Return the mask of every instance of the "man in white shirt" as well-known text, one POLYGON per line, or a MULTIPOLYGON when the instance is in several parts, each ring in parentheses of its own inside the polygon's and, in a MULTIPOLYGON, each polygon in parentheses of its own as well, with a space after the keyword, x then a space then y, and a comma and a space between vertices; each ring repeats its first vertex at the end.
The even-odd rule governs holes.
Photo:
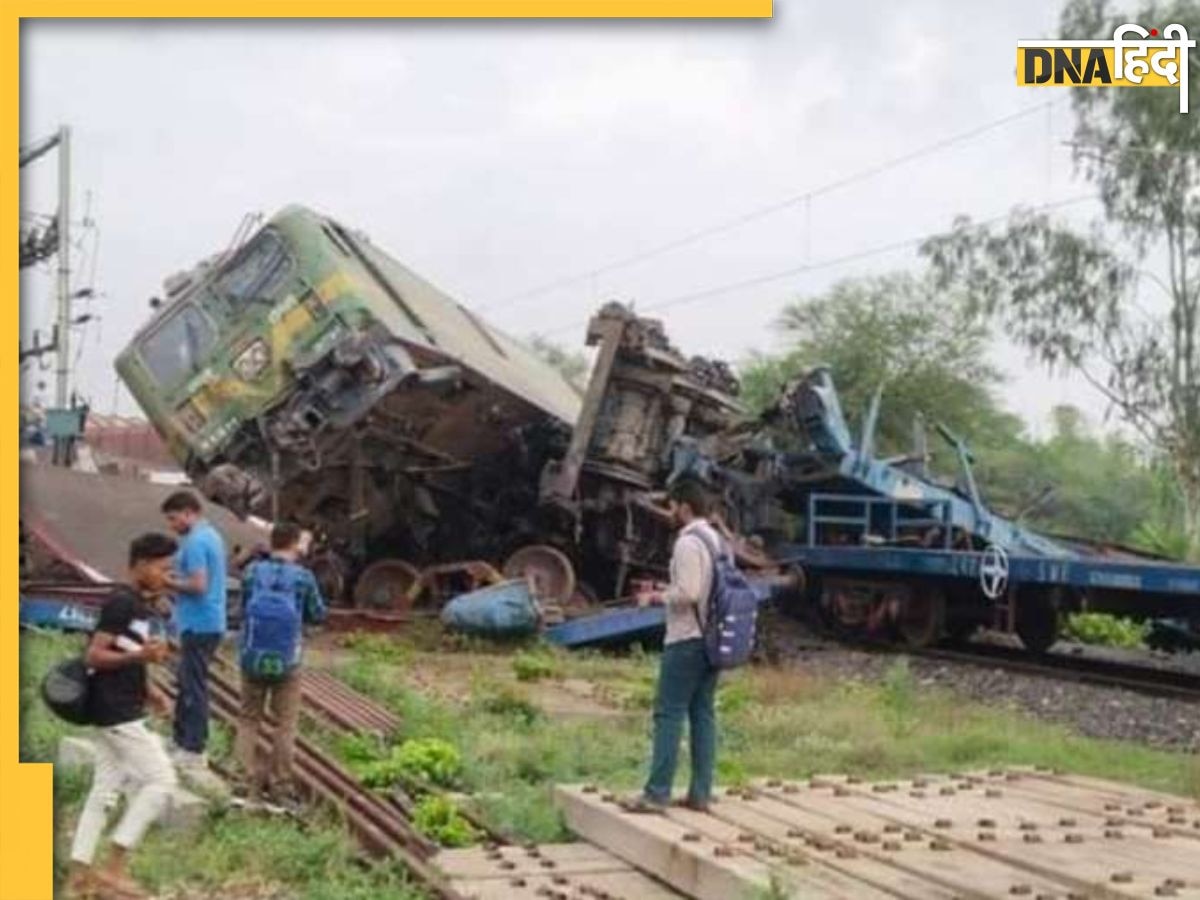
POLYGON ((712 502, 703 486, 694 480, 682 480, 670 489, 671 513, 680 529, 672 553, 669 585, 664 590, 650 590, 639 595, 638 604, 663 603, 666 609, 666 630, 653 716, 654 726, 653 749, 649 776, 641 798, 633 804, 642 811, 658 810, 668 805, 678 760, 678 751, 685 717, 689 723, 691 779, 685 805, 696 810, 707 811, 712 791, 716 746, 715 693, 719 672, 709 664, 702 635, 714 574, 714 560, 711 548, 722 548, 722 539, 707 520, 712 502))

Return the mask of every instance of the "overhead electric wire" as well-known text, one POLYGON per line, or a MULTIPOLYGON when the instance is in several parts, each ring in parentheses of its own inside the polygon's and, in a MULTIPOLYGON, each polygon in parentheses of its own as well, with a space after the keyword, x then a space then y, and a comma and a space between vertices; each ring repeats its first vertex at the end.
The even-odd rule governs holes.
MULTIPOLYGON (((701 300, 737 290, 769 283, 789 277, 820 270, 918 245, 928 240, 947 233, 946 228, 921 235, 878 245, 858 251, 809 263, 805 263, 779 270, 695 291, 647 304, 638 304, 636 308, 639 313, 656 311, 701 300)), ((1032 212, 1043 212, 1072 205, 1089 200, 1098 200, 1095 194, 1086 194, 1051 202, 1028 208, 1032 212)), ((971 227, 978 228, 987 226, 1003 220, 1011 214, 1011 210, 985 219, 972 222, 971 227)), ((562 333, 586 324, 588 320, 582 319, 541 333, 548 336, 562 333)))
POLYGON ((567 274, 480 307, 479 313, 491 313, 557 289, 590 280, 600 275, 636 264, 750 223, 875 176, 946 148, 968 141, 1013 122, 1050 108, 1063 100, 1052 99, 943 138, 877 164, 819 186, 754 209, 655 246, 610 261, 590 269, 567 274))

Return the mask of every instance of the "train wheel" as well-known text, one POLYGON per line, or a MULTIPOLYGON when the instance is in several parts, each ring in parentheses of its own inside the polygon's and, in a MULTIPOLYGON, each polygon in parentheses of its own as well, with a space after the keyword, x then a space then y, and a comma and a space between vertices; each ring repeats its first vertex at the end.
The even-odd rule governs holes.
POLYGON ((960 643, 967 641, 978 629, 980 624, 976 619, 950 615, 946 620, 944 626, 945 635, 951 642, 960 643))
POLYGON ((1059 627, 1059 615, 1053 592, 1038 590, 1026 590, 1018 593, 1015 631, 1028 651, 1035 654, 1044 654, 1057 639, 1059 627))
POLYGON ((309 565, 317 581, 323 597, 333 606, 345 606, 349 598, 345 597, 346 588, 346 567, 336 553, 329 552, 319 554, 312 559, 309 565))
POLYGON ((514 552, 506 561, 503 567, 504 577, 512 579, 525 577, 532 579, 535 594, 539 599, 550 600, 563 605, 567 605, 575 593, 576 579, 574 569, 568 557, 559 550, 549 545, 538 544, 523 547, 514 552))
POLYGON ((398 559, 381 559, 367 567, 360 575, 355 585, 353 593, 355 606, 363 608, 385 609, 403 611, 412 605, 407 592, 419 578, 419 570, 409 563, 398 559))
POLYGON ((916 648, 930 646, 940 639, 945 618, 945 600, 943 594, 935 589, 918 587, 900 601, 895 623, 897 631, 905 645, 916 648))
POLYGON ((593 608, 598 604, 598 596, 595 590, 586 582, 578 581, 570 598, 566 605, 569 610, 580 612, 593 608))

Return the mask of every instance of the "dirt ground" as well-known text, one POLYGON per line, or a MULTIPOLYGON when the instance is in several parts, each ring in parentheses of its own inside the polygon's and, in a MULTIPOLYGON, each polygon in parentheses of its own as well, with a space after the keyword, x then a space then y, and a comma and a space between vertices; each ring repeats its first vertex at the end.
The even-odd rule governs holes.
MULTIPOLYGON (((399 667, 405 685, 427 696, 446 702, 464 703, 470 700, 476 687, 484 681, 494 690, 508 688, 518 690, 547 715, 554 717, 574 716, 604 718, 630 715, 599 685, 586 679, 572 677, 524 682, 518 680, 510 664, 510 656, 503 654, 458 653, 433 651, 411 651, 402 657, 412 664, 399 667)), ((308 663, 332 671, 356 658, 355 651, 346 647, 346 635, 326 632, 313 639, 306 649, 308 663)))

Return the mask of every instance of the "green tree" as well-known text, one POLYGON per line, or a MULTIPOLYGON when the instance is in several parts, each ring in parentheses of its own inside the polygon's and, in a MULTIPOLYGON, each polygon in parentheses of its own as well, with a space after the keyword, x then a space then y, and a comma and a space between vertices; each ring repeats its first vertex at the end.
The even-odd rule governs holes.
POLYGON ((1200 561, 1200 551, 1191 546, 1183 526, 1183 511, 1176 480, 1169 464, 1158 461, 1151 465, 1149 473, 1151 504, 1150 512, 1129 537, 1129 542, 1136 547, 1174 559, 1185 559, 1190 555, 1193 560, 1200 561))
POLYGON ((993 392, 1002 382, 1001 372, 987 361, 988 328, 985 321, 973 315, 957 294, 933 289, 929 282, 902 272, 878 277, 846 280, 834 285, 827 293, 787 304, 776 324, 786 344, 781 355, 753 355, 742 368, 743 397, 753 410, 765 408, 788 379, 821 364, 830 367, 845 412, 855 430, 877 389, 884 387, 876 444, 882 453, 899 453, 910 449, 914 417, 921 412, 929 422, 941 422, 976 445, 1018 436, 1020 421, 999 409, 993 392))
POLYGON ((1000 511, 1041 530, 1109 542, 1134 544, 1138 527, 1155 514, 1154 474, 1134 445, 1116 435, 1097 435, 1078 408, 1062 405, 1053 411, 1054 433, 1046 440, 1013 442, 980 455, 978 475, 988 492, 989 502, 1000 511))
MULTIPOLYGON (((1180 115, 1175 90, 1072 90, 1076 118, 1074 148, 1078 169, 1097 187, 1109 229, 1081 233, 1043 214, 1016 211, 1004 229, 985 229, 959 218, 950 233, 928 242, 922 250, 932 262, 938 286, 966 290, 971 306, 997 316, 1009 334, 1049 367, 1078 371, 1105 396, 1118 416, 1171 464, 1183 510, 1184 530, 1194 551, 1200 550, 1200 114, 1180 115), (1144 277, 1167 296, 1168 311, 1160 316, 1147 313, 1137 296, 1144 277), (1166 260, 1161 274, 1141 268, 1160 255, 1166 260)), ((1123 22, 1182 23, 1193 34, 1200 30, 1200 4, 1194 0, 1145 6, 1135 15, 1111 13, 1104 0, 1069 0, 1061 17, 1064 38, 1106 39, 1123 22)), ((1190 71, 1190 92, 1200 96, 1200 66, 1190 71)))

